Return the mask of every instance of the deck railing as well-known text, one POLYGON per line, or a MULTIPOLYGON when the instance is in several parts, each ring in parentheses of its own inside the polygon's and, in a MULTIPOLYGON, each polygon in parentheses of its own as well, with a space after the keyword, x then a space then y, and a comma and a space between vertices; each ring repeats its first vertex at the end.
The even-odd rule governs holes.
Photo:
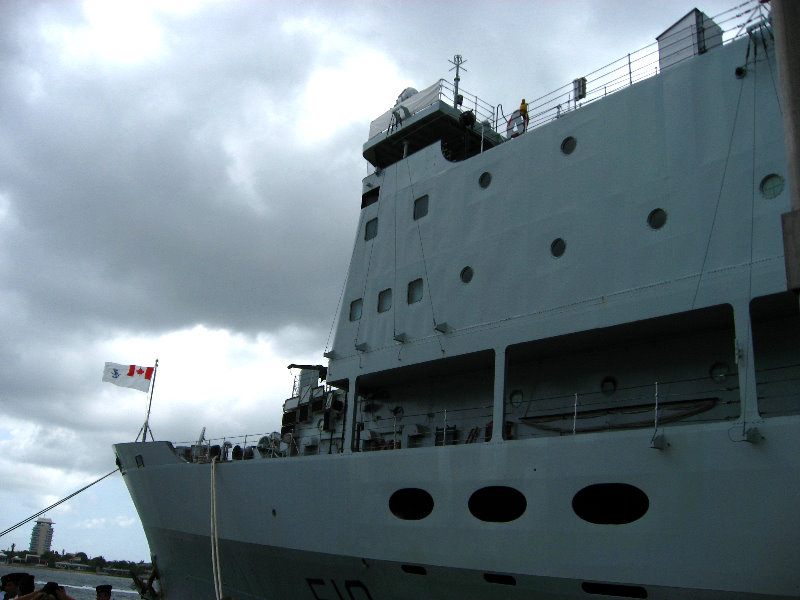
MULTIPOLYGON (((685 54, 685 50, 697 33, 694 28, 688 27, 676 32, 669 37, 661 40, 661 47, 655 42, 632 52, 602 67, 529 102, 528 107, 530 121, 529 130, 549 122, 565 114, 660 73, 660 64, 664 62, 673 66, 694 56, 685 54), (575 92, 575 81, 585 81, 585 97, 577 98, 575 92)), ((753 25, 768 23, 768 8, 756 0, 748 0, 711 18, 722 30, 723 44, 750 34, 753 25)))
MULTIPOLYGON (((660 64, 665 63, 673 66, 694 56, 685 52, 697 34, 696 28, 688 27, 677 31, 669 37, 653 43, 632 52, 529 102, 528 109, 529 121, 524 130, 530 131, 591 103, 660 73, 660 64)), ((726 43, 751 34, 753 30, 766 25, 769 21, 768 7, 757 0, 748 0, 711 18, 722 31, 722 42, 726 43)), ((477 123, 488 122, 496 133, 506 136, 510 122, 515 116, 516 104, 507 113, 501 104, 493 105, 460 87, 461 102, 457 107, 463 111, 472 110, 475 114, 477 123)), ((451 106, 456 106, 454 86, 449 82, 441 78, 438 83, 438 99, 451 106)), ((387 123, 379 133, 389 133, 393 126, 387 123)), ((712 44, 707 51, 714 51, 712 44)), ((371 132, 370 138, 377 133, 371 132)))

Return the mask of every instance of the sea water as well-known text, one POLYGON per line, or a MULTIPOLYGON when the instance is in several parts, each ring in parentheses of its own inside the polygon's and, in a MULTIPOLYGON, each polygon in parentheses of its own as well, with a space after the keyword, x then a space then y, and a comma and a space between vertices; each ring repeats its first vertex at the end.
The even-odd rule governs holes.
POLYGON ((34 576, 37 591, 49 581, 54 581, 63 586, 67 594, 76 600, 95 600, 96 596, 95 587, 103 584, 112 585, 112 600, 138 600, 139 595, 132 587, 132 580, 128 578, 105 575, 92 572, 83 572, 60 569, 41 568, 23 564, 0 564, 0 575, 16 572, 25 572, 34 576))

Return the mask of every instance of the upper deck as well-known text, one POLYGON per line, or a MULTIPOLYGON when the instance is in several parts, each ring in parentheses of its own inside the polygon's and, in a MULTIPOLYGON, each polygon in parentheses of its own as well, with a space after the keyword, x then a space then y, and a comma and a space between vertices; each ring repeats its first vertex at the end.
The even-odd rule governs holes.
POLYGON ((370 138, 363 146, 363 157, 376 167, 383 168, 437 141, 442 141, 452 160, 461 160, 502 143, 503 139, 496 131, 497 109, 471 94, 456 93, 453 87, 441 78, 437 83, 419 92, 401 95, 395 106, 373 121, 370 127, 370 138))
POLYGON ((442 141, 443 153, 452 161, 464 160, 575 111, 722 45, 724 39, 730 41, 749 35, 747 24, 754 14, 753 4, 749 0, 711 19, 697 8, 692 10, 656 38, 656 42, 643 47, 528 102, 528 120, 523 120, 516 105, 507 109, 501 104, 492 104, 463 89, 456 90, 452 84, 443 79, 420 91, 409 88, 398 98, 394 106, 371 122, 368 141, 363 145, 363 157, 375 167, 382 169, 437 141, 442 141))

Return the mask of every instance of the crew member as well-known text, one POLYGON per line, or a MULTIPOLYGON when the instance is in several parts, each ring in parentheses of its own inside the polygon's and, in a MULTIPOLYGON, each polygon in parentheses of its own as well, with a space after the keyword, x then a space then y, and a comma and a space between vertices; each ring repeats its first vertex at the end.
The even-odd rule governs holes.
POLYGON ((528 106, 524 97, 521 101, 519 112, 523 119, 524 130, 526 132, 529 120, 528 111, 528 106))

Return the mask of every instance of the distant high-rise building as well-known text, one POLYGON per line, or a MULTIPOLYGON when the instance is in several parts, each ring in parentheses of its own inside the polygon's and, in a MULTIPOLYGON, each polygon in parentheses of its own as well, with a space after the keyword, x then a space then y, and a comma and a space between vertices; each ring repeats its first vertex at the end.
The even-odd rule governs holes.
POLYGON ((33 528, 31 537, 30 552, 34 554, 40 555, 50 550, 53 533, 52 520, 47 518, 39 518, 33 528))

